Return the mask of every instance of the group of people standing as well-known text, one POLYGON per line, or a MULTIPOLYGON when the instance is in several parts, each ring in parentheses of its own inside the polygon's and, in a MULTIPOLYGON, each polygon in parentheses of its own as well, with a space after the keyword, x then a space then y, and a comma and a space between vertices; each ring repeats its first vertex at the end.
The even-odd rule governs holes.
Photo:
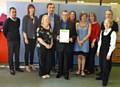
MULTIPOLYGON (((48 3, 47 6, 47 13, 43 14, 38 18, 35 14, 35 10, 36 10, 33 4, 29 4, 27 10, 27 15, 24 16, 22 22, 22 28, 25 47, 25 52, 24 56, 25 60, 25 68, 27 72, 31 72, 31 70, 36 70, 36 69, 33 63, 34 57, 34 51, 37 44, 37 51, 39 58, 39 74, 43 79, 50 78, 50 74, 51 70, 56 70, 56 62, 58 66, 58 68, 56 78, 59 78, 63 76, 67 80, 71 79, 69 74, 70 70, 73 70, 73 56, 76 55, 77 57, 78 64, 78 68, 76 74, 84 77, 86 74, 91 74, 95 72, 94 60, 97 51, 97 56, 99 56, 100 62, 100 71, 101 71, 98 78, 95 79, 99 80, 103 80, 103 85, 106 86, 108 82, 109 75, 111 70, 111 65, 112 61, 111 60, 112 54, 115 48, 116 40, 116 32, 118 32, 118 26, 116 22, 112 19, 113 14, 111 10, 107 10, 105 13, 105 20, 102 22, 101 27, 97 20, 97 18, 96 14, 92 12, 88 14, 84 12, 81 12, 79 21, 77 21, 76 15, 76 11, 70 11, 64 10, 62 11, 60 16, 54 13, 55 9, 55 4, 53 3, 48 3), (69 30, 69 42, 67 43, 61 43, 60 40, 60 30, 63 30, 61 29, 68 30, 69 30)), ((11 75, 15 75, 15 71, 24 72, 18 67, 20 66, 19 61, 20 36, 19 30, 20 24, 20 20, 16 15, 16 8, 12 7, 10 9, 10 17, 6 20, 4 24, 3 29, 4 34, 7 39, 8 43, 8 57, 9 61, 10 73, 11 75), (15 54, 15 64, 13 57, 15 54)))

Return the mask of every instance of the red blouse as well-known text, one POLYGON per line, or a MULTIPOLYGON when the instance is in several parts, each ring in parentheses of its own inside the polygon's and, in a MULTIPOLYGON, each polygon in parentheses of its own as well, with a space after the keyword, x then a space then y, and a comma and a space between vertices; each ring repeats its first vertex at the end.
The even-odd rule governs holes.
POLYGON ((98 39, 100 32, 100 24, 97 22, 93 24, 91 24, 91 34, 89 38, 89 39, 91 43, 94 39, 98 39))

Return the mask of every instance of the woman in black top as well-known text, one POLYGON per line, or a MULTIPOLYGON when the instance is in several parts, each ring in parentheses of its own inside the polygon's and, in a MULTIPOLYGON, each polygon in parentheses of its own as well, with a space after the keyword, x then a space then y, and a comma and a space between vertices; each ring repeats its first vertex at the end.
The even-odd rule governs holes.
MULTIPOLYGON (((77 35, 76 30, 76 21, 77 23, 76 16, 76 12, 74 11, 70 11, 69 14, 69 20, 71 27, 74 32, 73 31, 74 35, 78 36, 77 35)), ((74 52, 73 51, 75 41, 73 41, 72 46, 72 51, 70 61, 70 67, 69 67, 72 72, 73 69, 74 62, 73 55, 74 52)))
POLYGON ((44 15, 42 18, 41 25, 37 30, 37 40, 40 45, 40 55, 39 59, 40 57, 39 63, 39 67, 40 71, 39 69, 39 75, 42 76, 43 79, 49 78, 50 77, 51 63, 51 56, 52 50, 51 49, 53 45, 53 41, 52 32, 50 26, 50 21, 48 15, 44 15))
POLYGON ((99 78, 99 79, 96 80, 102 80, 102 85, 105 86, 108 84, 109 77, 112 66, 112 54, 115 49, 116 45, 116 33, 113 29, 112 31, 111 25, 112 27, 112 20, 110 19, 105 19, 104 24, 105 30, 102 31, 100 35, 100 38, 98 43, 97 56, 99 56, 101 60, 100 64, 102 68, 101 70, 101 74, 99 78))
POLYGON ((36 32, 38 25, 38 19, 35 15, 35 8, 31 3, 28 7, 28 14, 24 16, 22 24, 23 33, 25 45, 25 53, 24 58, 25 56, 25 61, 26 71, 31 72, 31 68, 33 70, 35 70, 35 67, 33 65, 34 51, 36 43, 36 32), (29 62, 30 60, 30 64, 29 62))

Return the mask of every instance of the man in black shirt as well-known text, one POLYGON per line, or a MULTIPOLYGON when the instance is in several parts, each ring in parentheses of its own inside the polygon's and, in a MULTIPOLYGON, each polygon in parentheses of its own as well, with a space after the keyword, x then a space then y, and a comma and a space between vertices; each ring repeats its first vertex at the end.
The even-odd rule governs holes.
POLYGON ((56 32, 58 32, 57 38, 56 36, 57 41, 56 45, 58 56, 58 70, 56 78, 61 78, 61 76, 65 76, 64 77, 65 80, 69 80, 69 72, 70 60, 72 52, 72 45, 74 40, 75 42, 76 36, 76 31, 72 29, 70 24, 68 20, 68 12, 69 11, 66 10, 62 11, 60 25, 60 29, 56 32), (61 30, 65 30, 69 31, 69 38, 68 41, 69 39, 68 43, 64 42, 60 42, 60 32, 61 30))
POLYGON ((20 41, 20 35, 19 31, 20 23, 20 19, 16 17, 16 9, 13 7, 11 7, 10 10, 10 16, 5 22, 3 26, 3 32, 7 40, 8 44, 8 59, 9 63, 10 73, 11 75, 15 75, 15 70, 21 72, 22 72, 24 71, 20 69, 19 66, 19 55, 20 41), (13 56, 15 55, 15 64, 14 61, 13 56))
MULTIPOLYGON (((114 29, 112 30, 118 32, 119 30, 118 31, 118 26, 117 21, 116 23, 113 19, 113 14, 112 10, 106 10, 105 13, 105 19, 109 18, 113 20, 112 27, 110 28, 114 29)), ((106 29, 104 27, 104 20, 101 24, 101 30, 102 30, 106 29)))

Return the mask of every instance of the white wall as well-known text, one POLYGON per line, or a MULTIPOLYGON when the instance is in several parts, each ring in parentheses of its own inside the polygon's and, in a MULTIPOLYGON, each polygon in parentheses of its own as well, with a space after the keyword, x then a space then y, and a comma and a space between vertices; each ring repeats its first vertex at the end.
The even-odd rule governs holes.
MULTIPOLYGON (((10 2, 19 1, 17 2, 21 1, 26 2, 31 2, 31 0, 0 0, 0 14, 3 13, 7 13, 6 9, 6 5, 7 1, 12 1, 10 2)), ((119 7, 120 9, 120 4, 115 4, 111 5, 114 15, 114 18, 118 20, 120 23, 120 14, 119 7)), ((51 0, 34 0, 34 2, 49 2, 51 0)), ((94 5, 92 4, 97 5, 95 4, 99 5, 96 3, 89 3, 89 4, 94 5)), ((88 4, 88 3, 84 3, 84 4, 88 4)), ((107 4, 105 5, 109 5, 111 4, 107 4)))
POLYGON ((114 19, 118 22, 119 28, 118 37, 117 37, 119 41, 120 39, 120 4, 115 4, 117 5, 112 5, 112 10, 114 14, 114 19))
POLYGON ((0 15, 2 13, 6 13, 6 0, 0 0, 0 15))
MULTIPOLYGON (((6 9, 6 5, 7 1, 14 1, 12 2, 17 1, 19 2, 20 1, 27 2, 31 2, 31 0, 0 0, 0 14, 3 13, 7 13, 6 9)), ((50 0, 33 0, 36 2, 45 2, 50 0)))

